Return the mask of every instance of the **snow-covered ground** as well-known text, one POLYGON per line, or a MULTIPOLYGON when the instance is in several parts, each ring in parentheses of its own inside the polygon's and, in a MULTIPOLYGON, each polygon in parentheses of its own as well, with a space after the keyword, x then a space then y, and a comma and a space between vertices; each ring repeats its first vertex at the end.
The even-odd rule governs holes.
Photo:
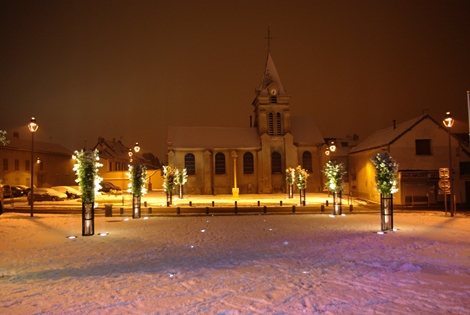
POLYGON ((218 216, 157 216, 146 219, 124 220, 120 217, 95 217, 95 232, 109 232, 107 236, 81 237, 81 215, 36 214, 32 219, 28 214, 6 213, 0 216, 0 314, 332 314, 470 314, 470 218, 462 215, 452 218, 440 212, 395 213, 395 226, 400 230, 382 235, 374 233, 380 226, 380 215, 371 213, 351 214, 332 218, 327 214, 242 215, 218 216), (67 235, 78 235, 77 239, 69 240, 67 235))

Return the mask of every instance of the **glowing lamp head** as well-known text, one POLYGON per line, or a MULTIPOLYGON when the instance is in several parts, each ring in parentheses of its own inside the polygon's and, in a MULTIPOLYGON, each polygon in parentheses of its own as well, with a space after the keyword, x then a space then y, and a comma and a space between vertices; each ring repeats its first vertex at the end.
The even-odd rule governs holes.
POLYGON ((452 127, 454 123, 454 119, 451 115, 450 112, 446 112, 446 114, 443 120, 443 124, 448 128, 451 128, 452 127))
POLYGON ((131 159, 132 157, 133 153, 130 148, 128 154, 131 159))
POLYGON ((333 140, 330 144, 329 148, 331 152, 335 152, 336 148, 335 142, 333 140))
POLYGON ((38 127, 38 125, 35 118, 36 117, 32 117, 29 123, 28 122, 28 127, 30 131, 34 133, 35 132, 37 131, 38 127))
POLYGON ((140 151, 140 147, 138 143, 137 141, 134 147, 134 150, 136 153, 140 151))

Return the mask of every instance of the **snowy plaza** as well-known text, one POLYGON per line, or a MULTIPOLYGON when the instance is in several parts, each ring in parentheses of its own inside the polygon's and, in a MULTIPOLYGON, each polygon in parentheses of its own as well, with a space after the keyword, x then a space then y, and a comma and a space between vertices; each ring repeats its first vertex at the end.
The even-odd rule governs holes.
POLYGON ((2 252, 0 263, 0 314, 339 314, 470 314, 470 217, 461 213, 454 217, 446 216, 443 211, 397 211, 394 220, 397 231, 379 235, 380 216, 378 211, 346 211, 344 216, 331 217, 328 212, 306 213, 205 215, 155 215, 140 219, 116 215, 108 218, 101 214, 95 217, 95 232, 106 235, 81 237, 81 214, 36 213, 32 219, 27 213, 7 212, 0 216, 0 240, 2 252), (77 239, 68 239, 69 235, 77 235, 77 239))

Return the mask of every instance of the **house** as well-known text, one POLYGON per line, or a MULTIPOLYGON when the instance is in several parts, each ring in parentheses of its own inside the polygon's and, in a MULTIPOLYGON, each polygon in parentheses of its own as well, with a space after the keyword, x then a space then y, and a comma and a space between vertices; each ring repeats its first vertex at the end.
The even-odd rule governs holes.
MULTIPOLYGON (((104 165, 99 169, 99 174, 103 179, 103 181, 111 182, 123 190, 127 190, 129 182, 129 179, 127 175, 132 157, 133 163, 137 162, 142 164, 146 163, 140 154, 135 152, 130 148, 124 145, 121 141, 114 138, 111 140, 107 140, 103 137, 99 137, 97 143, 93 149, 93 150, 97 149, 99 151, 100 163, 104 165), (131 151, 132 156, 128 155, 131 151)), ((161 189, 163 184, 163 179, 160 170, 150 170, 147 172, 148 182, 148 190, 161 189)))
MULTIPOLYGON (((343 138, 325 138, 325 142, 327 146, 325 153, 329 155, 330 160, 337 163, 342 163, 347 171, 348 169, 348 157, 350 150, 358 144, 358 137, 355 133, 352 137, 348 135, 343 138)), ((344 181, 344 185, 343 196, 347 195, 350 191, 348 178, 349 177, 345 176, 344 181)))
POLYGON ((253 124, 248 127, 198 127, 170 126, 168 133, 168 165, 178 168, 186 168, 188 177, 184 192, 191 194, 228 194, 238 192, 243 194, 258 193, 273 193, 286 192, 286 181, 285 172, 286 168, 300 166, 310 173, 307 183, 307 191, 314 192, 322 191, 324 181, 321 171, 328 158, 325 154, 326 147, 322 136, 314 120, 309 116, 292 117, 290 111, 290 99, 280 79, 272 58, 268 52, 264 73, 260 85, 255 91, 255 98, 252 103, 254 118, 253 124))
POLYGON ((370 159, 381 151, 388 151, 392 157, 399 165, 397 188, 398 192, 394 194, 394 203, 400 205, 429 204, 443 203, 444 199, 443 191, 439 187, 439 168, 449 168, 449 153, 452 157, 452 172, 454 192, 457 203, 464 203, 470 201, 470 157, 468 144, 462 141, 457 137, 449 133, 447 129, 428 115, 424 115, 382 130, 377 131, 362 141, 349 152, 349 166, 348 173, 352 196, 375 201, 379 201, 380 197, 375 188, 376 184, 374 179, 375 171, 370 159), (449 151, 449 140, 451 144, 449 151))
POLYGON ((25 185, 29 187, 31 184, 31 169, 34 162, 34 185, 37 187, 49 187, 61 185, 76 185, 75 180, 75 174, 73 170, 74 162, 72 158, 72 152, 61 145, 49 142, 34 141, 34 156, 31 160, 31 149, 32 147, 31 138, 25 139, 20 139, 18 132, 14 132, 12 137, 8 138, 9 142, 6 146, 0 145, 0 159, 2 163, 0 170, 0 177, 5 185, 25 185))

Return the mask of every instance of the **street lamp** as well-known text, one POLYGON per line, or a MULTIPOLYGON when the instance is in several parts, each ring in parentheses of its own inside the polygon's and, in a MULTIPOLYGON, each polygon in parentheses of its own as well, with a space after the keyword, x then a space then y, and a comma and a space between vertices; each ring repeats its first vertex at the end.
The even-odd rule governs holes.
POLYGON ((447 129, 448 133, 449 155, 449 175, 450 197, 450 210, 451 216, 455 216, 455 206, 453 200, 453 191, 452 170, 452 157, 451 140, 451 136, 450 129, 453 125, 454 123, 454 119, 451 115, 450 112, 446 112, 446 114, 443 120, 443 123, 447 129))
POLYGON ((38 125, 34 117, 33 116, 28 124, 28 127, 30 131, 32 136, 31 149, 31 176, 30 183, 31 187, 30 204, 30 216, 33 217, 34 203, 34 179, 33 181, 34 175, 34 134, 37 130, 38 129, 38 125))
MULTIPOLYGON (((139 187, 140 183, 135 176, 141 176, 141 165, 139 165, 138 161, 134 161, 132 168, 131 176, 130 178, 132 182, 130 187, 133 187, 132 192, 132 218, 137 219, 141 217, 141 193, 142 195, 141 187, 137 188, 140 190, 137 194, 134 185, 139 187)), ((137 141, 134 147, 134 152, 137 153, 140 151, 140 147, 137 141)), ((132 164, 133 160, 132 157, 133 153, 131 149, 129 149, 129 156, 131 157, 130 161, 132 164)))

